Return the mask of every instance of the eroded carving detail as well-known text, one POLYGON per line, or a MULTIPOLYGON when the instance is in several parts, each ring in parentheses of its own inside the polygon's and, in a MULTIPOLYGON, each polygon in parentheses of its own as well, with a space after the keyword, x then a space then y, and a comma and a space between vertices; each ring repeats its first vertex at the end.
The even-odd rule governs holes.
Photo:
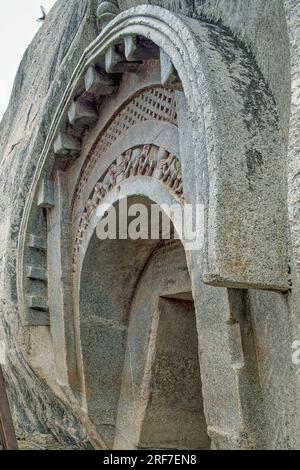
POLYGON ((151 145, 144 145, 144 146, 141 152, 139 148, 131 149, 124 154, 123 161, 123 167, 125 179, 126 178, 139 175, 142 176, 152 176, 155 168, 157 164, 157 160, 150 157, 151 145))
POLYGON ((99 0, 98 2, 97 15, 99 30, 101 31, 113 18, 119 14, 119 8, 118 8, 116 0, 108 0, 110 1, 103 0, 99 0))
POLYGON ((76 264, 77 257, 83 238, 85 232, 96 209, 111 189, 112 189, 119 183, 125 179, 138 176, 151 177, 157 178, 175 197, 183 199, 183 190, 181 166, 180 162, 176 156, 171 154, 163 148, 148 144, 147 145, 131 148, 117 158, 110 166, 101 180, 97 182, 91 195, 87 202, 81 218, 79 224, 75 241, 72 263, 74 271, 76 264))
POLYGON ((159 178, 163 184, 167 185, 175 194, 181 195, 183 190, 182 174, 181 169, 181 164, 179 160, 173 155, 170 154, 164 158, 160 160, 160 171, 159 178))
POLYGON ((143 91, 134 97, 134 99, 124 107, 112 121, 110 125, 101 136, 93 150, 93 154, 87 157, 86 163, 83 167, 80 178, 72 203, 72 209, 80 197, 89 177, 93 170, 100 156, 111 147, 111 146, 122 134, 135 125, 139 123, 151 120, 155 120, 167 122, 177 126, 177 116, 175 96, 174 91, 158 87, 143 91))

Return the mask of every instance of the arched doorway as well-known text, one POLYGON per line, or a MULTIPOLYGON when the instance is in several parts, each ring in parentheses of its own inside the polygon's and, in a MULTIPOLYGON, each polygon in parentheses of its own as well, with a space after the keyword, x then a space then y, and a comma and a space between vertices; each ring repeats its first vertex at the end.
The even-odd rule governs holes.
MULTIPOLYGON (((113 445, 115 429, 122 429, 118 412, 128 326, 125 318, 131 308, 134 290, 145 265, 155 246, 120 240, 100 244, 96 237, 87 238, 90 214, 100 204, 96 186, 105 192, 118 190, 119 183, 132 187, 138 161, 142 156, 140 190, 148 190, 158 197, 163 186, 168 193, 181 192, 186 201, 205 205, 204 248, 193 255, 192 273, 203 377, 203 388, 209 433, 215 448, 253 448, 259 413, 256 403, 256 375, 245 373, 243 343, 229 288, 288 290, 286 230, 274 230, 274 226, 285 226, 286 212, 284 185, 279 184, 285 169, 281 134, 278 130, 277 110, 269 89, 249 53, 221 27, 175 15, 166 10, 148 4, 121 13, 95 40, 84 53, 65 90, 55 113, 49 107, 49 132, 40 134, 39 152, 34 152, 35 169, 27 199, 19 232, 17 271, 19 307, 25 329, 44 347, 47 338, 47 351, 53 352, 54 363, 49 374, 49 354, 41 364, 31 355, 31 367, 49 377, 54 392, 60 383, 79 400, 65 400, 69 408, 79 410, 86 402, 88 413, 109 445, 113 445), (154 171, 145 168, 145 153, 161 170, 161 148, 168 150, 169 171, 175 165, 176 185, 154 171), (249 101, 258 103, 255 121, 249 101), (249 406, 249 397, 255 397, 255 406, 249 406), (237 76, 248 77, 252 80, 237 81, 237 76), (128 178, 128 161, 133 171, 128 178), (117 268, 121 259, 122 278, 117 268), (41 152, 40 144, 48 134, 41 152), (82 298, 77 299, 80 285, 82 298)), ((138 421, 139 427, 125 446, 147 447, 176 445, 160 440, 150 443, 149 432, 153 409, 146 400, 138 421)), ((142 388, 148 397, 152 389, 152 402, 157 405, 156 387, 142 388)), ((160 347, 158 326, 158 338, 154 343, 158 352, 160 347)), ((167 294, 157 292, 157 301, 167 294)), ((67 63, 75 64, 71 55, 67 63)))
MULTIPOLYGON (((140 448, 202 448, 209 448, 210 441, 207 435, 206 422, 203 409, 202 389, 198 351, 198 340, 191 284, 183 244, 177 239, 165 240, 132 240, 128 239, 100 240, 94 232, 87 249, 81 273, 79 314, 80 324, 80 338, 87 412, 108 445, 117 449, 140 448)), ((145 197, 129 198, 129 204, 138 201, 149 208, 154 202, 145 197)))

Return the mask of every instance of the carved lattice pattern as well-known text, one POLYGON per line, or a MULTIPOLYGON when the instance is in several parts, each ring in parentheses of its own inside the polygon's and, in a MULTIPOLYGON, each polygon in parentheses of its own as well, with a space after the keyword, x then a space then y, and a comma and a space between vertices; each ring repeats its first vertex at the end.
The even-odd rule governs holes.
POLYGON ((81 176, 73 200, 72 207, 74 207, 74 203, 80 196, 94 167, 101 156, 122 134, 135 125, 139 123, 154 120, 168 122, 177 126, 177 117, 175 95, 174 91, 164 88, 158 87, 142 91, 137 95, 117 114, 103 133, 99 140, 91 158, 87 160, 85 165, 82 170, 81 176))

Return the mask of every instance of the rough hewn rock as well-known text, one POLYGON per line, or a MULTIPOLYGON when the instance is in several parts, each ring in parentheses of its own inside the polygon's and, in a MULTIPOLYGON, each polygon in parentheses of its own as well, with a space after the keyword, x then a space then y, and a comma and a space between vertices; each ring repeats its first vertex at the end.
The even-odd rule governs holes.
POLYGON ((10 399, 19 432, 39 431, 46 433, 52 433, 69 444, 75 444, 79 447, 90 447, 92 434, 88 435, 80 420, 80 410, 72 409, 64 404, 36 375, 27 364, 20 339, 20 318, 15 304, 17 296, 16 285, 16 249, 19 223, 25 199, 38 156, 43 146, 51 120, 69 77, 86 46, 95 38, 96 28, 93 2, 78 0, 67 3, 63 1, 57 2, 47 19, 23 57, 15 82, 9 105, 0 126, 1 190, 0 206, 1 218, 1 260, 0 278, 1 300, 1 338, 6 341, 7 353, 7 364, 4 369, 6 373, 10 399))

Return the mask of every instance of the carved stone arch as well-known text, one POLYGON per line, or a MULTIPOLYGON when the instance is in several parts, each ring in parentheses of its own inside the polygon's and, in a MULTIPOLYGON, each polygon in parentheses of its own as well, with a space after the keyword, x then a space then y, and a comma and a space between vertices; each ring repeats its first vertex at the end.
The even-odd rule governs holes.
MULTIPOLYGON (((166 442, 173 448, 183 445, 183 448, 198 446, 210 447, 203 407, 202 388, 198 357, 198 345, 193 290, 190 275, 190 261, 180 240, 164 241, 159 239, 133 240, 127 239, 99 240, 95 229, 109 206, 117 208, 117 218, 120 211, 124 216, 125 208, 120 206, 126 199, 125 206, 138 203, 149 209, 151 205, 167 204, 170 208, 176 201, 175 197, 154 178, 144 177, 136 177, 126 180, 107 194, 99 208, 92 216, 79 253, 79 258, 74 275, 74 314, 78 328, 77 346, 80 393, 82 401, 91 420, 96 424, 98 431, 109 447, 123 448, 134 448, 142 446, 142 431, 146 413, 145 403, 132 409, 132 397, 126 388, 126 382, 133 380, 132 387, 136 388, 134 401, 141 402, 145 385, 150 393, 151 383, 144 384, 143 375, 147 375, 147 368, 156 366, 154 358, 149 362, 148 354, 148 336, 152 330, 152 341, 154 346, 159 337, 152 329, 152 322, 156 322, 157 331, 160 323, 154 317, 158 307, 152 308, 156 304, 161 305, 162 299, 168 296, 171 308, 177 307, 178 321, 187 306, 189 314, 185 334, 193 340, 193 346, 184 359, 183 353, 181 365, 172 363, 167 373, 174 375, 179 386, 177 393, 177 401, 182 412, 181 419, 175 418, 174 422, 168 417, 168 427, 176 425, 176 429, 166 442), (156 279, 156 285, 153 289, 151 303, 142 300, 136 301, 144 312, 139 320, 138 307, 133 305, 137 292, 143 292, 138 288, 143 272, 150 263, 155 252, 163 250, 164 268, 160 267, 162 277, 156 279), (130 343, 137 348, 139 361, 134 366, 137 376, 128 375, 128 350, 130 343), (187 364, 186 377, 192 380, 185 380, 185 391, 182 395, 183 378, 179 376, 187 364), (188 397, 195 401, 192 407, 180 401, 180 396, 188 397), (124 441, 124 426, 130 426, 130 437, 124 441), (195 418, 195 426, 190 427, 191 409, 195 418), (120 410, 128 414, 126 424, 120 410), (135 327, 137 320, 140 326, 135 327), (195 389, 198 395, 194 398, 195 389)), ((177 336, 183 333, 183 324, 177 321, 177 336)), ((148 283, 148 294, 152 288, 148 283)))
MULTIPOLYGON (((116 186, 119 195, 125 194, 123 197, 127 197, 126 189, 124 190, 124 183, 128 183, 130 187, 137 187, 137 190, 147 193, 145 187, 149 186, 152 190, 153 198, 155 193, 153 189, 155 180, 159 181, 161 186, 165 187, 171 194, 174 199, 173 203, 184 202, 183 195, 183 186, 181 166, 180 161, 176 155, 167 151, 168 146, 163 147, 150 144, 144 144, 127 150, 112 162, 106 171, 101 175, 101 179, 97 181, 89 197, 86 202, 84 210, 77 224, 78 226, 74 244, 73 257, 73 268, 74 272, 79 271, 76 265, 78 256, 80 251, 85 251, 81 246, 87 229, 91 230, 89 226, 92 225, 92 233, 95 229, 95 222, 91 224, 92 220, 97 216, 99 205, 103 202, 107 204, 107 197, 116 186)), ((156 193, 160 193, 159 187, 156 193)), ((162 198, 162 202, 168 198, 162 198)))
MULTIPOLYGON (((253 60, 231 36, 219 27, 177 16, 159 7, 141 6, 122 13, 107 26, 83 56, 77 67, 52 124, 46 144, 37 168, 30 197, 27 203, 23 222, 26 226, 30 209, 37 185, 43 172, 52 165, 51 146, 74 96, 81 85, 84 72, 106 54, 106 61, 111 59, 111 48, 128 36, 141 36, 151 40, 161 48, 162 83, 167 84, 177 70, 187 102, 188 116, 191 126, 194 151, 203 155, 193 155, 197 166, 201 166, 205 176, 202 182, 203 188, 196 188, 196 196, 208 206, 207 236, 209 240, 204 259, 205 268, 204 281, 218 285, 231 285, 286 290, 286 233, 278 233, 274 237, 274 227, 285 225, 285 195, 281 185, 276 186, 277 180, 284 172, 284 165, 281 158, 283 153, 276 109, 272 96, 253 60), (243 220, 234 211, 239 205, 243 220), (270 258, 270 253, 276 253, 276 259, 270 258), (237 72, 245 79, 236 79, 237 72), (225 255, 223 248, 226 244, 228 249, 225 255), (262 209, 261 200, 268 210, 262 209), (254 119, 251 113, 255 108, 254 119), (243 247, 239 246, 243 238, 243 247), (257 210, 252 210, 257 203, 257 210)), ((22 252, 25 241, 21 239, 20 247, 22 252)), ((73 152, 79 151, 74 142, 73 152)))
MULTIPOLYGON (((147 176, 136 176, 136 177, 125 179, 107 193, 103 199, 99 201, 98 205, 92 213, 88 224, 80 247, 78 263, 74 272, 74 280, 75 284, 79 285, 79 279, 87 248, 96 231, 99 221, 103 218, 109 207, 114 206, 124 199, 138 197, 144 198, 159 206, 164 204, 170 207, 177 203, 184 204, 177 194, 171 191, 168 186, 162 185, 159 179, 147 176)), ((177 223, 174 219, 174 214, 170 214, 172 224, 177 223)), ((181 239, 181 243, 184 245, 185 241, 181 239)))
MULTIPOLYGON (((65 194, 66 168, 73 167, 78 178, 84 163, 83 146, 94 137, 94 126, 105 114, 105 108, 111 96, 119 85, 120 74, 136 72, 143 61, 160 60, 160 86, 174 91, 178 103, 179 147, 184 197, 187 202, 200 203, 205 206, 204 249, 190 257, 191 279, 196 311, 201 312, 201 302, 205 303, 208 318, 212 309, 225 304, 229 323, 218 323, 217 328, 198 314, 197 325, 204 326, 203 336, 207 345, 209 334, 217 330, 222 342, 218 351, 220 357, 219 372, 220 389, 232 399, 221 407, 220 400, 215 400, 206 412, 209 433, 215 447, 247 447, 253 438, 248 411, 239 415, 240 404, 246 402, 235 376, 243 360, 235 361, 236 336, 231 340, 229 329, 231 314, 224 289, 216 289, 213 303, 210 288, 205 290, 202 283, 218 287, 255 288, 287 291, 286 233, 281 230, 286 221, 285 193, 281 178, 284 173, 283 151, 276 108, 271 94, 250 54, 221 27, 177 16, 161 8, 145 5, 125 11, 111 21, 86 51, 75 70, 51 125, 44 149, 39 160, 26 205, 20 231, 18 255, 18 292, 20 308, 26 324, 53 324, 54 349, 59 357, 61 342, 66 348, 56 367, 59 381, 72 389, 79 400, 84 389, 84 376, 80 370, 81 357, 78 319, 66 299, 70 299, 72 283, 65 270, 57 272, 57 298, 51 297, 50 313, 47 295, 47 276, 55 271, 56 258, 46 253, 52 246, 47 233, 49 220, 58 230, 51 235, 59 240, 70 231, 71 196, 65 194), (69 215, 66 224, 55 218, 54 204, 59 206, 69 215), (63 312, 61 318, 54 317, 58 299, 63 312), (229 415, 232 428, 229 433, 226 429, 229 415), (67 340, 72 344, 70 348, 66 347, 67 340), (34 282, 34 296, 30 291, 34 282)), ((70 272, 72 250, 59 248, 59 271, 65 262, 70 272)), ((204 356, 202 345, 201 357, 209 368, 208 350, 204 356)), ((208 384, 208 380, 203 385, 205 402, 208 384)), ((152 177, 150 186, 161 184, 152 177)), ((77 187, 78 179, 74 177, 73 188, 77 187)), ((139 144, 156 144, 151 141, 139 144)))

